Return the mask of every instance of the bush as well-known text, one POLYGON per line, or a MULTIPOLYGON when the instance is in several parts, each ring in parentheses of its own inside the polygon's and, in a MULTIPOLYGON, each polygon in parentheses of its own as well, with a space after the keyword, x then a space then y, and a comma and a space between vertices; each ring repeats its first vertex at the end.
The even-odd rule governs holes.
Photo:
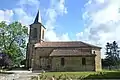
POLYGON ((13 64, 12 61, 9 56, 5 53, 0 53, 0 67, 5 69, 8 68, 8 69, 11 68, 13 64))

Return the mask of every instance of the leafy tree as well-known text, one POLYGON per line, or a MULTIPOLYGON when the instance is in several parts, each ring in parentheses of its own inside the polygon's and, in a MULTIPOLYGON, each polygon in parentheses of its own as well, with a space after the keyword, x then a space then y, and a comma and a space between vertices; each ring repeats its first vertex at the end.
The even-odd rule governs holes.
POLYGON ((106 48, 106 55, 107 55, 105 59, 106 60, 103 60, 106 65, 109 66, 116 66, 120 64, 119 52, 118 47, 118 45, 115 40, 113 43, 107 43, 106 48))
POLYGON ((25 57, 26 47, 26 39, 28 34, 28 30, 26 26, 22 26, 22 24, 18 22, 14 22, 10 24, 6 24, 4 21, 0 23, 0 49, 3 53, 7 53, 10 57, 12 59, 13 63, 17 65, 20 64, 21 60, 25 57))
POLYGON ((108 61, 105 59, 101 59, 102 63, 102 67, 105 68, 103 67, 109 66, 108 61))

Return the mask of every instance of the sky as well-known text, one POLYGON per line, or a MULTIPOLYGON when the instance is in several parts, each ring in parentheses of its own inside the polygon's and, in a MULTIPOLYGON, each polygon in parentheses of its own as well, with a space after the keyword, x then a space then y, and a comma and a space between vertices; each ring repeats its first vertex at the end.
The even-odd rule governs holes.
POLYGON ((120 0, 9 0, 11 1, 5 0, 1 0, 0 7, 0 22, 2 21, 6 21, 8 24, 15 21, 18 21, 25 25, 29 28, 29 25, 32 24, 39 9, 40 12, 42 23, 46 28, 47 29, 45 35, 46 41, 81 41, 93 44, 102 47, 101 53, 102 58, 103 58, 106 56, 104 55, 105 51, 105 46, 107 42, 110 42, 117 41, 118 44, 120 44, 120 36, 119 38, 120 32, 120 0))

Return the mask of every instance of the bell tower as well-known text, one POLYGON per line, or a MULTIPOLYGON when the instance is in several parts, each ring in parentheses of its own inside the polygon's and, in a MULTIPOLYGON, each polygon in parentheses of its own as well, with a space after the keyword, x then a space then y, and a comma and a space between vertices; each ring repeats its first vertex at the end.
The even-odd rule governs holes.
POLYGON ((38 12, 35 19, 33 24, 30 25, 30 30, 29 39, 29 43, 38 43, 44 41, 44 37, 45 31, 46 28, 42 25, 41 18, 39 10, 38 12))
POLYGON ((44 41, 44 37, 45 31, 46 28, 42 25, 41 18, 39 10, 38 12, 33 23, 30 25, 29 38, 29 40, 27 46, 26 59, 27 59, 26 66, 28 68, 33 68, 33 64, 34 60, 35 49, 34 44, 38 43, 42 43, 40 42, 44 41))

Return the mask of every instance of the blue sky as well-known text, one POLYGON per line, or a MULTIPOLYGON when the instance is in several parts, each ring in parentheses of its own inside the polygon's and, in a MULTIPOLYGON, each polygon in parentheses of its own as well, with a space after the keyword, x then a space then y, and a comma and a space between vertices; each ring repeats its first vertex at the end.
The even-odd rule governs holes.
POLYGON ((120 0, 10 0, 8 3, 8 0, 1 0, 0 9, 0 21, 6 21, 8 24, 14 21, 18 21, 20 22, 28 27, 33 21, 36 15, 38 10, 40 10, 40 14, 42 18, 42 22, 43 24, 47 29, 45 36, 46 40, 51 41, 65 41, 78 40, 93 44, 100 46, 103 48, 102 51, 102 57, 104 57, 104 53, 105 49, 104 49, 106 42, 111 42, 115 40, 120 44, 120 36, 119 38, 120 30, 120 12, 119 14, 120 6, 120 0))
MULTIPOLYGON (((58 35, 62 35, 62 33, 68 33, 71 39, 75 40, 75 35, 73 34, 77 34, 75 33, 82 31, 84 27, 84 22, 82 20, 82 16, 85 2, 86 4, 87 2, 87 0, 79 0, 71 1, 68 0, 64 1, 64 6, 66 6, 67 10, 67 14, 60 15, 56 17, 56 22, 54 23, 55 25, 54 24, 55 29, 55 33, 56 31, 58 35)), ((2 0, 2 4, 0 5, 0 9, 3 10, 12 10, 16 8, 22 8, 25 12, 33 17, 33 21, 36 14, 38 7, 41 12, 42 20, 42 21, 45 26, 46 20, 46 15, 43 15, 47 13, 46 12, 45 10, 49 8, 51 4, 51 1, 49 0, 35 0, 39 2, 39 7, 33 6, 35 5, 31 6, 32 4, 32 2, 30 3, 31 5, 30 5, 26 3, 31 1, 32 0, 26 0, 26 2, 22 0, 21 1, 17 0, 11 0, 8 4, 7 2, 6 4, 7 0, 2 0), (21 3, 23 4, 20 4, 21 3)), ((19 16, 15 14, 13 16, 13 21, 16 20, 20 20, 17 17, 19 16)), ((56 0, 56 2, 58 1, 60 0, 56 0)), ((30 24, 32 23, 28 23, 26 24, 30 24)))

